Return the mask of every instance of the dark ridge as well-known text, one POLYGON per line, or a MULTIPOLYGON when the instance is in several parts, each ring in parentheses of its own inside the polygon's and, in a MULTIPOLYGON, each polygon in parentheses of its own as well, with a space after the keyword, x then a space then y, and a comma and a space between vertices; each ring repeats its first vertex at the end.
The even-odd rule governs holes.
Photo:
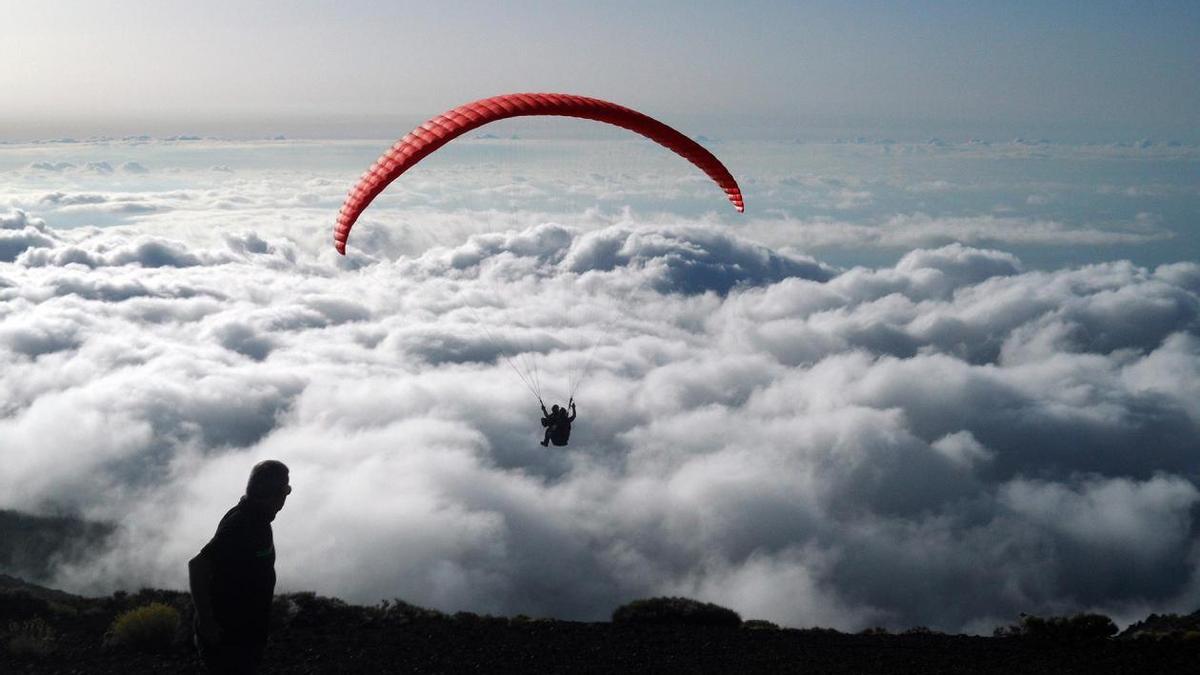
MULTIPOLYGON (((921 628, 895 633, 874 630, 852 635, 827 628, 787 629, 755 619, 729 625, 687 625, 679 623, 590 623, 526 617, 496 617, 464 612, 447 614, 396 600, 365 608, 307 592, 275 596, 272 634, 261 673, 383 673, 538 672, 603 673, 655 672, 706 673, 1078 673, 1193 672, 1198 642, 1182 634, 1151 639, 1034 639, 1018 635, 987 637, 943 634, 921 628)), ((191 644, 192 605, 187 592, 150 589, 95 598, 74 596, 9 577, 0 577, 0 673, 202 673, 202 668, 191 644), (178 611, 179 625, 169 645, 139 648, 115 645, 107 636, 117 615, 158 602, 178 611)), ((679 597, 649 603, 655 617, 678 611, 686 615, 701 607, 713 617, 732 611, 679 597)), ((1151 617, 1137 626, 1174 625, 1167 617, 1151 617)))

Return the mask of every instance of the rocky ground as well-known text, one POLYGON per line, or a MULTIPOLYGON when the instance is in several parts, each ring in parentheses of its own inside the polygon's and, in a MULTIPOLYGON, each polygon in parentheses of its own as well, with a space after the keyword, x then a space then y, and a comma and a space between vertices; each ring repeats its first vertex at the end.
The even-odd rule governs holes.
MULTIPOLYGON (((763 672, 837 673, 1075 673, 1196 672, 1200 641, 1184 636, 1177 624, 1159 623, 1165 632, 1150 637, 1055 642, 1018 637, 956 636, 917 631, 901 634, 845 634, 830 630, 789 630, 753 622, 739 627, 647 626, 477 616, 465 613, 446 615, 400 603, 363 608, 306 593, 277 598, 275 628, 261 672, 284 673, 576 672, 580 673, 641 672, 728 673, 763 672)), ((189 599, 185 593, 152 591, 102 598, 80 598, 0 578, 0 634, 9 625, 0 659, 0 673, 199 673, 203 670, 188 641, 189 599), (170 644, 152 652, 107 644, 106 633, 119 612, 158 601, 179 609, 182 622, 170 644), (27 625, 31 617, 41 617, 52 633, 32 648, 10 649, 13 626, 27 625)))

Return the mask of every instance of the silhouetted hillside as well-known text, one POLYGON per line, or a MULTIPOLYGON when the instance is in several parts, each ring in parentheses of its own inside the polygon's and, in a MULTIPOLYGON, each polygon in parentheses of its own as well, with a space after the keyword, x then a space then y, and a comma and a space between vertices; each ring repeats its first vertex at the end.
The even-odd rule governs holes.
MULTIPOLYGON (((676 597, 625 606, 618 614, 653 612, 651 622, 588 623, 529 618, 481 616, 464 612, 450 615, 396 601, 365 608, 304 592, 275 597, 274 626, 263 673, 388 672, 677 672, 934 673, 938 672, 1035 673, 1186 672, 1195 665, 1198 643, 1189 639, 1052 641, 1019 637, 948 636, 919 628, 895 635, 879 630, 850 635, 827 629, 780 629, 765 621, 730 622, 728 610, 676 597), (720 620, 697 625, 697 611, 720 620)), ((33 585, 11 577, 0 577, 0 673, 202 673, 190 643, 191 601, 186 592, 151 590, 86 599, 33 585), (173 621, 163 644, 116 639, 113 620, 132 609, 150 607, 135 618, 173 621)))
POLYGON ((39 581, 45 580, 57 564, 79 560, 87 551, 102 545, 113 530, 112 525, 91 522, 76 518, 63 516, 55 517, 38 516, 11 510, 0 510, 0 573, 17 574, 24 578, 39 581))
POLYGON ((1185 615, 1168 614, 1164 615, 1152 614, 1144 620, 1131 625, 1119 635, 1123 639, 1151 639, 1155 640, 1172 639, 1192 641, 1200 651, 1200 610, 1191 614, 1185 615))

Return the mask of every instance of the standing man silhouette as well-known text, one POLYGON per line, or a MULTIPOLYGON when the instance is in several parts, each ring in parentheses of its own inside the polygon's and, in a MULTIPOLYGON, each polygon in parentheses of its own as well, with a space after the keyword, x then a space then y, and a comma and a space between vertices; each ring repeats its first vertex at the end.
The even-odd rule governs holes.
POLYGON ((189 581, 195 609, 195 642, 204 663, 211 673, 252 673, 257 670, 266 643, 275 581, 275 553, 271 523, 291 492, 288 467, 277 460, 266 460, 253 467, 243 497, 221 520, 214 536, 189 563, 189 581))

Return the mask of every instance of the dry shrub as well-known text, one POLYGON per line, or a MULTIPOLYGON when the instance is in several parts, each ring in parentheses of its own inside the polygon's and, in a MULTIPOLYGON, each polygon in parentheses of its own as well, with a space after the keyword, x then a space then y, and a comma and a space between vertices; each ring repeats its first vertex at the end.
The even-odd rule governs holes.
POLYGON ((56 635, 52 627, 39 616, 23 621, 9 623, 5 644, 6 650, 13 656, 45 656, 53 652, 55 647, 56 635))
POLYGON ((165 604, 155 602, 122 613, 115 618, 108 632, 107 643, 116 646, 127 647, 147 651, 157 651, 170 647, 180 623, 180 613, 175 608, 165 604))

